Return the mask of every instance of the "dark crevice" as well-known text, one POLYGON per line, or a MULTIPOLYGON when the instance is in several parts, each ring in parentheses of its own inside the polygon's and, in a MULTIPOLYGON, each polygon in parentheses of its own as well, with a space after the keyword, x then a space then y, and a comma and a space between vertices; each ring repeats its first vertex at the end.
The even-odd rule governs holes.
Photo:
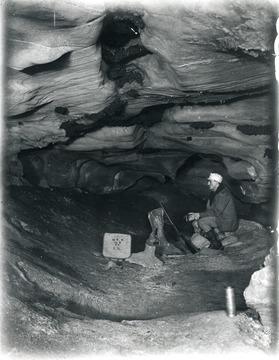
POLYGON ((68 52, 60 57, 54 61, 45 64, 35 65, 29 67, 22 70, 23 73, 25 73, 29 75, 36 75, 37 73, 44 72, 49 72, 47 71, 55 72, 60 71, 68 67, 69 67, 71 52, 68 52))
MULTIPOLYGON (((176 105, 184 106, 191 105, 207 106, 228 105, 241 100, 261 97, 263 95, 272 93, 272 86, 265 86, 250 90, 247 94, 247 90, 224 93, 210 92, 201 92, 195 91, 186 93, 182 96, 171 97, 167 95, 163 96, 154 95, 153 97, 159 102, 160 100, 162 105, 154 105, 158 107, 172 107, 176 105)), ((112 69, 109 70, 109 76, 112 76, 121 88, 126 82, 135 81, 140 84, 143 82, 143 72, 135 66, 130 64, 129 66, 120 67, 119 70, 123 76, 117 77, 117 72, 112 69)), ((127 103, 126 100, 116 99, 109 106, 99 113, 89 114, 85 114, 79 118, 82 119, 84 118, 96 121, 105 118, 104 114, 109 111, 110 115, 113 116, 113 110, 118 102, 127 103)), ((47 105, 48 103, 39 106, 31 110, 24 113, 7 117, 11 119, 22 119, 24 120, 38 111, 42 107, 47 105)), ((139 97, 140 95, 137 90, 131 89, 125 95, 135 98, 139 97)), ((119 107, 118 111, 115 115, 123 114, 123 125, 126 125, 127 118, 124 114, 124 109, 119 107)), ((84 132, 95 131, 102 127, 100 124, 89 126, 89 130, 84 132)), ((66 108, 61 107, 57 107, 54 112, 58 113, 67 112, 66 108)), ((72 124, 69 128, 75 124, 77 120, 70 120, 66 123, 72 124)), ((120 122, 120 119, 115 119, 115 126, 119 126, 120 122)), ((66 130, 69 127, 62 124, 61 128, 66 130)), ((72 136, 69 132, 66 136, 72 136)), ((150 109, 155 107, 149 107, 145 109, 150 109)))
POLYGON ((59 271, 64 273, 75 278, 78 278, 79 276, 76 270, 74 269, 70 266, 62 262, 61 259, 58 260, 51 256, 47 252, 42 249, 38 247, 33 247, 28 250, 31 254, 32 258, 35 257, 40 259, 49 266, 53 267, 59 271))
MULTIPOLYGON (((130 64, 128 65, 118 65, 113 67, 108 70, 108 78, 111 80, 115 80, 118 87, 122 88, 125 83, 130 83, 135 82, 141 85, 143 85, 144 75, 143 71, 134 64, 130 64)), ((133 98, 133 94, 132 92, 132 96, 133 98)))
POLYGON ((86 124, 78 123, 78 120, 69 120, 61 124, 60 128, 66 130, 66 136, 71 138, 71 140, 85 135, 86 133, 98 130, 104 126, 106 126, 110 123, 114 123, 114 126, 118 126, 120 121, 121 124, 126 118, 124 114, 125 109, 127 101, 117 98, 108 106, 102 111, 98 113, 86 114, 79 119, 87 119, 93 122, 90 124, 86 124))
POLYGON ((217 92, 201 91, 185 92, 183 96, 172 96, 174 97, 166 96, 160 96, 160 101, 165 102, 176 104, 181 106, 194 105, 198 105, 202 107, 210 106, 214 106, 227 105, 243 100, 254 98, 262 97, 263 95, 270 94, 273 88, 269 85, 266 86, 248 90, 243 90, 227 92, 217 92))
POLYGON ((128 12, 112 12, 107 14, 106 18, 104 19, 102 31, 99 39, 102 49, 102 59, 108 67, 107 71, 109 79, 115 81, 117 86, 120 88, 126 83, 131 83, 134 81, 142 85, 143 83, 143 73, 135 66, 127 66, 126 64, 138 58, 152 53, 142 45, 140 38, 140 30, 144 28, 144 23, 140 14, 135 14, 128 12))
POLYGON ((50 150, 54 148, 55 146, 55 144, 51 143, 46 146, 42 148, 29 148, 21 150, 17 155, 18 159, 21 160, 22 158, 22 157, 39 153, 43 150, 43 151, 48 150, 50 150))
POLYGON ((119 98, 116 98, 112 103, 107 106, 104 110, 97 114, 87 114, 86 113, 85 118, 92 120, 98 119, 103 116, 101 115, 114 116, 118 116, 122 114, 123 114, 127 104, 127 101, 119 98))
POLYGON ((190 123, 190 127, 194 128, 195 129, 209 129, 215 126, 214 125, 212 122, 200 121, 198 122, 190 123))
POLYGON ((135 39, 140 37, 139 29, 144 29, 144 24, 141 15, 127 12, 109 12, 104 20, 102 31, 100 37, 101 43, 110 48, 120 48, 126 45, 131 39, 135 39))
POLYGON ((274 131, 272 126, 270 125, 264 125, 260 126, 252 125, 238 125, 237 124, 236 129, 246 135, 271 135, 273 131, 274 131))
POLYGON ((182 105, 187 105, 212 106, 227 105, 243 100, 260 97, 264 95, 269 95, 274 92, 273 85, 267 85, 260 87, 256 88, 247 90, 238 90, 226 92, 202 91, 185 92, 184 95, 179 97, 177 96, 170 99, 166 96, 164 96, 174 103, 182 105))
POLYGON ((83 305, 73 301, 68 301, 68 302, 66 306, 67 310, 68 310, 76 314, 89 318, 103 320, 109 320, 114 322, 118 322, 136 320, 149 320, 154 319, 157 317, 143 316, 135 316, 131 317, 127 316, 111 314, 103 312, 101 312, 88 305, 83 305))
POLYGON ((69 111, 67 107, 63 107, 59 106, 61 107, 55 107, 55 112, 59 114, 66 115, 70 112, 69 111))
POLYGON ((170 103, 168 104, 162 104, 144 108, 140 113, 140 114, 128 120, 135 122, 133 123, 136 124, 140 124, 144 126, 146 128, 152 127, 155 123, 158 123, 162 121, 162 118, 164 113, 166 109, 169 109, 175 106, 175 104, 170 103))
POLYGON ((173 104, 168 104, 155 106, 147 108, 141 111, 139 115, 132 117, 128 118, 125 114, 126 101, 116 99, 114 102, 101 112, 96 114, 87 114, 83 117, 92 121, 92 124, 85 125, 83 124, 79 124, 77 120, 67 121, 62 124, 60 128, 64 129, 66 132, 66 136, 71 138, 67 143, 67 144, 71 143, 75 138, 83 136, 90 132, 95 131, 105 126, 109 126, 113 127, 118 126, 130 126, 139 124, 145 127, 151 127, 152 125, 161 121, 165 109, 170 108, 174 106, 173 104))
POLYGON ((129 90, 126 92, 126 96, 127 95, 130 97, 135 98, 139 98, 140 96, 139 92, 137 90, 133 89, 129 90))
POLYGON ((37 106, 31 110, 29 110, 23 113, 7 117, 10 119, 20 119, 28 121, 30 116, 34 114, 42 108, 47 105, 51 103, 52 101, 51 99, 50 101, 41 105, 37 106))
POLYGON ((102 46, 102 57, 105 62, 111 66, 113 66, 116 64, 125 64, 140 57, 144 56, 148 54, 151 54, 151 52, 145 48, 142 44, 135 44, 128 46, 128 47, 115 50, 116 49, 111 49, 105 46, 102 46))
MULTIPOLYGON (((181 98, 177 99, 164 96, 161 100, 165 99, 165 103, 158 105, 148 107, 142 110, 140 114, 133 117, 128 117, 125 112, 127 101, 119 98, 115 99, 112 103, 99 113, 85 114, 78 119, 73 120, 69 120, 63 123, 60 128, 66 130, 66 136, 70 138, 66 144, 70 144, 74 140, 87 134, 88 133, 96 131, 105 126, 130 126, 139 124, 145 127, 150 127, 161 121, 164 111, 177 105, 184 106, 193 105, 197 103, 202 106, 211 105, 211 106, 220 105, 220 100, 202 102, 200 101, 196 102, 192 99, 181 98), (82 119, 92 120, 92 123, 88 124, 83 124, 82 119)), ((211 122, 196 122, 189 125, 196 129, 209 129, 215 125, 211 122)), ((229 104, 247 98, 251 98, 251 95, 245 94, 241 95, 235 95, 238 97, 234 99, 226 99, 226 101, 222 101, 222 104, 229 104)), ((245 124, 243 128, 240 124, 237 129, 242 132, 246 131, 256 133, 256 131, 265 132, 271 131, 268 126, 258 130, 250 128, 247 130, 245 124)), ((260 94, 253 94, 253 98, 257 98, 260 94)), ((133 93, 132 96, 137 96, 137 93, 133 93)), ((118 76, 115 72, 114 77, 118 76)), ((262 96, 262 89, 260 89, 261 94, 262 96)), ((190 137, 187 141, 191 141, 190 137)))
POLYGON ((268 85, 260 86, 256 88, 246 89, 242 90, 238 90, 222 91, 223 92, 215 91, 196 91, 188 92, 187 90, 187 93, 191 94, 191 93, 195 94, 195 93, 199 94, 208 95, 241 95, 239 96, 244 95, 242 96, 253 94, 255 93, 255 95, 258 94, 258 96, 259 96, 268 91, 272 91, 272 87, 275 87, 271 84, 268 85))
POLYGON ((267 158, 271 159, 275 158, 276 152, 275 154, 275 150, 270 148, 266 148, 265 150, 264 157, 269 157, 267 158))

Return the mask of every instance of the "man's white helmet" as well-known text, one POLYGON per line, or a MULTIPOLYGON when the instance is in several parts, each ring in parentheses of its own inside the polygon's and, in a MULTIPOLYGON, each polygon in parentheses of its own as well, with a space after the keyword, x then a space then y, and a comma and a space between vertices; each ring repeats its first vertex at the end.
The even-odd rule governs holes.
POLYGON ((209 177, 208 176, 208 180, 214 180, 220 183, 222 183, 223 179, 223 178, 220 174, 216 173, 211 173, 209 177))

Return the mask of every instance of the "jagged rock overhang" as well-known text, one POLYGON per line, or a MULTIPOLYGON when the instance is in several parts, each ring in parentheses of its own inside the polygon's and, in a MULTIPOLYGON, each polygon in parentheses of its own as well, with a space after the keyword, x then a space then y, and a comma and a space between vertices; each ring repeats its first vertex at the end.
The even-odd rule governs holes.
MULTIPOLYGON (((272 192, 274 168, 276 161, 276 127, 274 123, 273 62, 272 53, 275 31, 276 12, 272 2, 261 4, 247 1, 242 4, 224 2, 223 7, 216 6, 194 5, 188 2, 158 7, 144 3, 138 8, 130 8, 91 4, 75 7, 75 2, 54 4, 47 2, 35 8, 14 0, 7 6, 8 70, 7 109, 8 155, 15 160, 8 163, 9 172, 21 176, 34 168, 38 184, 46 186, 74 186, 81 185, 93 191, 92 176, 101 172, 101 178, 109 179, 103 189, 96 185, 99 192, 116 191, 130 187, 142 176, 150 176, 162 182, 169 177, 174 180, 179 169, 193 155, 218 156, 227 178, 237 182, 235 193, 244 201, 258 203, 269 201, 272 192), (62 164, 72 176, 65 180, 66 176, 58 171, 62 164), (15 156, 20 153, 24 169, 15 156), (57 164, 49 167, 49 157, 57 164), (30 155, 30 149, 41 149, 30 155)), ((194 184, 187 183, 189 188, 205 179, 196 171, 194 184)))

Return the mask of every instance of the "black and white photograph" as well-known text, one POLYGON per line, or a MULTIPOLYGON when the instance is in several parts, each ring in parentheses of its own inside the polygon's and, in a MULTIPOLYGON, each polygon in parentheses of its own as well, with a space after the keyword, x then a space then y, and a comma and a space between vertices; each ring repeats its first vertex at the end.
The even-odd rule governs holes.
POLYGON ((236 359, 241 356, 263 359, 277 357, 279 352, 278 235, 279 2, 275 0, 9 0, 1 2, 1 264, 1 358, 9 359, 156 359, 217 358, 236 359))

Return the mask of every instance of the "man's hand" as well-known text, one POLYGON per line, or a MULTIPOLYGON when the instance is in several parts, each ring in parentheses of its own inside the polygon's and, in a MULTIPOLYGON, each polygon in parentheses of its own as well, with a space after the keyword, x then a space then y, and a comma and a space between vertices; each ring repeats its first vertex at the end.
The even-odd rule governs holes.
POLYGON ((198 213, 194 213, 190 212, 189 214, 188 212, 188 220, 191 221, 198 220, 200 218, 200 214, 198 213))

